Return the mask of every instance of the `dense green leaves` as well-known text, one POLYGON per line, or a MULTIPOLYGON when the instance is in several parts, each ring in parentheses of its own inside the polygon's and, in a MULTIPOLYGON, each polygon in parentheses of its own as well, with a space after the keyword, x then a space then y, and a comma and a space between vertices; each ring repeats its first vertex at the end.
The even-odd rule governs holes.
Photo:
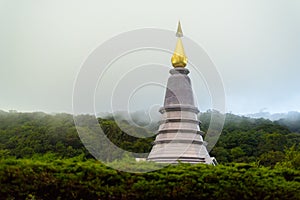
MULTIPOLYGON (((253 119, 227 114, 224 130, 217 144, 211 153, 219 162, 227 165, 212 166, 200 164, 196 165, 182 164, 169 166, 160 170, 142 174, 132 174, 114 170, 106 166, 125 169, 133 172, 137 168, 147 171, 160 167, 153 163, 145 162, 135 162, 134 158, 126 156, 121 160, 117 160, 104 164, 94 160, 84 147, 79 138, 71 115, 65 114, 50 115, 42 113, 12 113, 0 112, 0 199, 205 199, 300 199, 300 153, 299 148, 300 134, 296 132, 292 133, 288 128, 277 123, 262 119, 253 119), (246 162, 251 164, 237 164, 233 162, 246 162)), ((107 137, 118 146, 131 152, 149 152, 153 138, 151 132, 139 127, 134 127, 125 121, 121 122, 122 129, 113 120, 99 119, 99 123, 107 137), (130 132, 129 136, 126 132, 130 132)), ((206 112, 201 116, 202 128, 204 132, 208 127, 211 112, 206 112)), ((89 123, 90 116, 80 116, 85 123, 89 123)), ((91 131, 88 127, 79 127, 84 129, 87 134, 91 131)), ((109 156, 106 161, 111 161, 109 156)), ((106 151, 114 151, 110 149, 106 151)))
POLYGON ((284 168, 280 167, 273 169, 261 167, 251 164, 220 165, 216 167, 200 164, 196 165, 182 164, 169 166, 158 171, 141 174, 132 174, 121 172, 111 169, 96 161, 92 160, 83 161, 78 159, 42 161, 43 160, 12 159, 0 160, 0 195, 2 199, 24 199, 28 198, 45 199, 198 199, 202 198, 211 199, 300 199, 300 171, 292 168, 284 168))
MULTIPOLYGON (((222 134, 221 135, 216 146, 212 149, 211 155, 215 156, 219 163, 234 162, 256 162, 254 161, 262 160, 261 164, 268 166, 274 166, 279 161, 283 159, 284 150, 293 146, 294 144, 296 149, 299 149, 300 137, 300 133, 293 133, 286 127, 265 119, 254 119, 246 117, 243 117, 231 114, 226 114, 226 118, 222 134)), ((211 113, 217 111, 209 111, 204 113, 200 116, 200 120, 204 123, 201 126, 204 131, 206 130, 210 121, 211 113)))
MULTIPOLYGON (((43 113, 8 113, 2 112, 0 116, 0 150, 3 151, 5 150, 6 154, 20 158, 32 157, 37 154, 40 155, 47 153, 53 153, 60 157, 69 158, 83 154, 87 157, 92 157, 83 145, 78 135, 73 119, 72 115, 66 114, 60 114, 50 115, 43 113)), ((153 139, 150 132, 142 128, 131 126, 125 122, 121 123, 122 131, 117 123, 111 120, 99 119, 99 123, 104 132, 113 143, 121 148, 131 152, 140 153, 149 152, 152 146, 151 143, 153 139)), ((81 120, 88 124, 92 116, 83 115, 81 120)), ((103 152, 103 155, 107 155, 106 160, 111 160, 109 156, 111 152, 103 152)), ((85 128, 85 132, 88 133, 90 127, 79 127, 81 128, 85 128)), ((0 156, 4 153, 0 152, 0 156)))
MULTIPOLYGON (((14 156, 18 158, 28 158, 37 155, 42 155, 46 153, 53 153, 60 157, 69 158, 83 154, 88 158, 92 157, 83 145, 77 133, 72 116, 68 114, 59 114, 51 115, 43 113, 11 113, 1 112, 0 117, 0 156, 14 156)), ((299 149, 300 137, 300 133, 293 133, 286 127, 265 119, 253 119, 230 114, 226 114, 226 119, 223 131, 216 146, 212 150, 211 155, 216 157, 219 163, 236 162, 255 162, 261 159, 261 164, 268 166, 273 166, 279 161, 283 159, 284 150, 295 145, 295 150, 299 149)), ((143 153, 149 152, 152 146, 151 142, 154 140, 153 133, 143 128, 130 125, 126 120, 118 120, 118 124, 111 119, 99 119, 99 124, 110 141, 119 147, 130 152, 143 153)), ((122 157, 111 149, 102 147, 100 151, 96 151, 105 161, 111 161, 113 157, 122 157)), ((201 114, 200 119, 202 122, 201 129, 205 131, 207 130, 212 112, 217 116, 222 114, 213 111, 209 111, 201 114)), ((79 121, 85 124, 92 123, 91 116, 87 115, 81 115, 79 121)), ((81 127, 88 136, 90 130, 88 126, 81 127)))

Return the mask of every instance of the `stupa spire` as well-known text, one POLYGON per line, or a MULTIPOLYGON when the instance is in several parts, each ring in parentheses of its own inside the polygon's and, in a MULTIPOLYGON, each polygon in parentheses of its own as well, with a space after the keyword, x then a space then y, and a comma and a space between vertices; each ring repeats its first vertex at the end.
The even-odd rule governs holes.
POLYGON ((182 42, 181 37, 183 37, 183 34, 180 22, 179 20, 178 25, 177 31, 176 33, 176 37, 178 37, 176 46, 175 50, 171 59, 171 62, 174 68, 181 67, 185 67, 187 63, 187 58, 185 54, 184 49, 182 42))
POLYGON ((183 34, 180 21, 178 21, 178 25, 176 35, 176 37, 183 37, 183 34))
POLYGON ((168 79, 163 107, 158 111, 162 114, 157 133, 152 149, 148 156, 147 160, 162 163, 176 163, 180 162, 191 163, 202 163, 215 165, 216 163, 215 159, 210 156, 206 148, 206 142, 202 140, 204 134, 200 129, 199 122, 197 115, 199 111, 195 105, 191 81, 188 75, 189 74, 189 70, 185 68, 187 61, 184 51, 181 39, 183 35, 180 23, 179 21, 176 35, 177 37, 177 44, 171 60, 174 68, 169 71, 171 75, 168 79))

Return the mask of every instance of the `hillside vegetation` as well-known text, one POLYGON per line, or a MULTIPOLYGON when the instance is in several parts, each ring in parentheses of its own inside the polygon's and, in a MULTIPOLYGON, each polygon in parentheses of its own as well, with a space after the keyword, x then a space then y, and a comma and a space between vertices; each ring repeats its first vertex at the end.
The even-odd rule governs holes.
MULTIPOLYGON (((72 116, 68 114, 59 114, 51 115, 43 113, 14 113, 0 112, 0 199, 194 199, 198 198, 213 199, 300 199, 300 153, 299 149, 300 133, 296 131, 292 131, 289 126, 263 119, 255 119, 227 114, 224 129, 217 143, 210 154, 216 157, 220 165, 212 166, 199 164, 195 165, 183 164, 174 165, 152 172, 136 174, 121 172, 108 167, 120 165, 131 167, 137 166, 145 169, 155 163, 141 162, 136 164, 133 158, 126 157, 113 162, 108 154, 105 163, 98 162, 86 149, 79 138, 72 116)), ((107 136, 114 144, 128 151, 146 153, 150 151, 154 137, 150 131, 139 127, 135 127, 123 120, 121 130, 116 122, 111 119, 104 119, 98 118, 99 123, 107 136), (131 135, 125 134, 130 131, 131 135)), ((207 111, 200 116, 202 130, 207 131, 212 111, 207 111)), ((91 116, 81 116, 88 122, 91 116)))
MULTIPOLYGON (((48 153, 52 153, 62 158, 71 158, 83 154, 87 159, 92 157, 82 144, 75 127, 72 115, 64 114, 49 115, 44 113, 12 113, 0 112, 0 154, 11 156, 18 158, 28 158, 48 153)), ((300 137, 300 133, 296 132, 291 132, 287 126, 280 125, 279 123, 264 119, 252 119, 231 114, 227 114, 223 131, 216 145, 211 152, 212 156, 216 157, 219 163, 238 162, 253 162, 260 161, 262 165, 273 166, 279 161, 283 159, 285 150, 295 145, 295 149, 299 149, 300 137)), ((98 120, 104 132, 111 141, 119 147, 128 151, 139 153, 146 153, 150 151, 152 146, 151 142, 154 140, 154 136, 150 137, 152 133, 145 129, 133 126, 123 119, 122 124, 122 131, 116 122, 110 119, 99 119, 98 120), (143 138, 138 137, 143 135, 143 138)), ((201 123, 201 128, 205 133, 210 121, 211 111, 203 113, 200 117, 201 123)), ((90 121, 90 116, 83 116, 83 118, 90 121)), ((106 161, 111 161, 108 156, 106 161)))
POLYGON ((273 169, 263 167, 259 167, 252 164, 239 164, 212 166, 200 164, 195 165, 183 164, 169 166, 157 171, 139 174, 132 174, 111 169, 100 163, 93 160, 82 161, 78 159, 50 160, 7 159, 1 161, 0 168, 0 198, 3 199, 113 199, 200 199, 204 198, 209 200, 220 199, 258 199, 300 199, 300 171, 292 168, 277 166, 273 169))

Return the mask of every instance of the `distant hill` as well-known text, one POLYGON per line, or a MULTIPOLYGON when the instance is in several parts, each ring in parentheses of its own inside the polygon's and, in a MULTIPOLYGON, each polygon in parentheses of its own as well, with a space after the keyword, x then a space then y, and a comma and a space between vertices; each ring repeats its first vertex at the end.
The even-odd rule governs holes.
MULTIPOLYGON (((0 156, 13 156, 17 158, 24 158, 52 153, 60 157, 68 158, 84 154, 85 157, 92 157, 83 145, 78 135, 73 119, 72 115, 63 113, 52 115, 38 112, 32 113, 8 112, 0 112, 0 156)), ((211 152, 211 155, 216 157, 219 163, 236 162, 254 162, 258 160, 264 165, 274 165, 279 161, 283 159, 285 149, 293 146, 293 144, 297 149, 300 143, 300 135, 299 118, 295 115, 290 114, 288 118, 275 121, 261 118, 257 119, 231 114, 226 114, 225 124, 218 142, 211 152)), ((146 153, 150 151, 158 125, 158 121, 144 124, 147 120, 143 117, 143 113, 134 113, 132 116, 134 123, 128 121, 124 116, 120 115, 114 117, 108 116, 109 119, 98 118, 99 124, 109 140, 117 146, 128 151, 138 153, 146 153)), ((216 111, 208 111, 200 114, 201 128, 202 131, 207 132, 210 122, 212 114, 217 115, 224 115, 216 111)), ((112 160, 113 150, 100 147, 105 151, 96 151, 107 160, 112 160)), ((80 123, 80 129, 88 133, 88 138, 92 138, 93 128, 80 123)), ((94 123, 91 119, 95 116, 87 115, 80 115, 81 120, 87 124, 94 123)))
POLYGON ((272 114, 268 112, 262 112, 251 114, 246 115, 247 117, 256 118, 262 118, 271 120, 278 124, 288 127, 290 131, 300 133, 300 112, 295 111, 291 111, 287 113, 278 113, 272 114))
MULTIPOLYGON (((300 186, 300 134, 291 132, 287 127, 279 124, 288 124, 290 128, 298 124, 289 124, 292 120, 297 121, 299 117, 291 117, 275 121, 261 118, 257 119, 231 114, 226 114, 224 128, 217 144, 209 154, 218 159, 219 166, 182 164, 169 166, 157 171, 146 173, 128 173, 112 169, 102 163, 104 161, 115 167, 121 166, 129 170, 138 167, 148 172, 149 163, 142 162, 136 163, 134 158, 119 155, 118 151, 106 146, 94 146, 101 158, 102 162, 95 161, 82 143, 76 130, 72 115, 63 113, 57 114, 8 112, 0 111, 0 199, 205 199, 238 199, 248 194, 250 199, 262 199, 267 196, 271 199, 298 199, 300 186), (118 159, 114 159, 117 153, 118 159)), ((141 113, 134 113, 131 117, 136 125, 129 123, 121 114, 114 117, 107 115, 108 119, 98 118, 98 122, 108 139, 117 146, 129 152, 146 153, 150 151, 154 137, 149 131, 141 127, 148 119, 141 113), (142 139, 138 136, 147 136, 142 139)), ((93 139, 94 116, 88 115, 78 115, 83 124, 78 123, 80 129, 93 139)), ((206 133, 212 115, 224 115, 216 111, 211 110, 200 114, 201 128, 206 133)))
POLYGON ((254 118, 261 118, 268 119, 274 121, 282 119, 296 120, 300 119, 300 112, 294 111, 289 111, 291 112, 283 113, 275 113, 271 114, 270 112, 261 112, 244 115, 247 117, 254 118))

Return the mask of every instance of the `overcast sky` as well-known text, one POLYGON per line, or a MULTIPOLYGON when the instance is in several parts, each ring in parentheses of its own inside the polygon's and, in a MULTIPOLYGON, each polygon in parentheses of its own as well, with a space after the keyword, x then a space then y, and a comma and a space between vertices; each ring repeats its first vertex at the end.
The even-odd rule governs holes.
MULTIPOLYGON (((194 1, 156 0, 146 1, 137 0, 133 1, 98 1, 28 0, 24 1, 10 0, 0 0, 0 109, 7 110, 14 109, 20 111, 72 112, 72 94, 74 82, 82 64, 92 51, 102 43, 114 36, 123 32, 141 28, 150 27, 172 30, 176 29, 178 19, 181 20, 184 34, 198 43, 205 50, 216 66, 223 80, 227 101, 227 111, 235 113, 250 113, 265 109, 270 112, 285 112, 293 110, 300 111, 300 7, 300 0, 260 0, 194 1)), ((156 97, 154 104, 163 104, 163 97, 156 97)), ((197 99, 207 94, 195 91, 197 99)), ((209 105, 204 102, 200 110, 208 109, 209 105)), ((192 79, 193 84, 198 81, 192 79)), ((149 97, 146 106, 149 104, 149 97)))

